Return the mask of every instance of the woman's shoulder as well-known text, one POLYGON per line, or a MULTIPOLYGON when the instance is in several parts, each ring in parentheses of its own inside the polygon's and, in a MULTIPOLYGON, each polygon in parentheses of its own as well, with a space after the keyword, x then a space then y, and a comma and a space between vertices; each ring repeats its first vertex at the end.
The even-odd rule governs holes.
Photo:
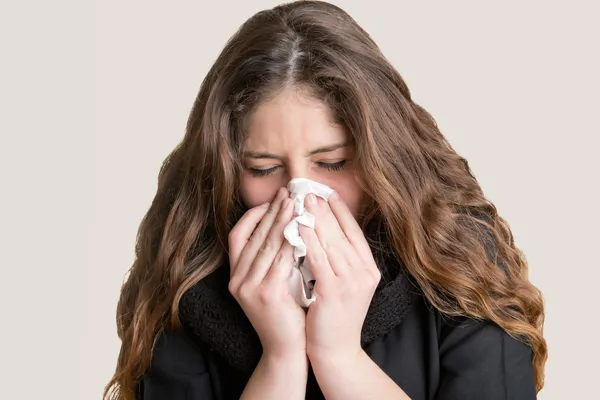
POLYGON ((434 306, 423 296, 419 306, 415 307, 415 312, 419 315, 415 318, 422 320, 422 324, 430 327, 435 333, 437 337, 437 341, 441 354, 445 351, 459 344, 464 345, 467 349, 469 345, 480 346, 484 343, 488 348, 496 346, 502 347, 508 345, 516 349, 519 348, 527 354, 531 354, 531 348, 523 341, 506 332, 507 331, 496 323, 486 318, 481 318, 465 315, 449 315, 440 311, 434 306))
POLYGON ((185 331, 179 330, 159 333, 153 347, 151 361, 138 385, 137 400, 143 400, 162 399, 166 398, 189 399, 197 398, 208 399, 214 399, 213 390, 207 361, 204 356, 204 350, 185 331))
POLYGON ((474 368, 482 363, 486 359, 491 362, 500 362, 505 365, 531 373, 533 352, 531 346, 524 340, 509 334, 500 326, 491 320, 483 318, 476 318, 464 315, 450 316, 441 312, 428 301, 424 296, 420 296, 403 322, 387 335, 378 339, 384 342, 387 349, 393 353, 394 348, 417 347, 425 347, 425 353, 430 355, 435 354, 438 359, 448 367, 455 363, 460 364, 464 362, 471 363, 474 368))
POLYGON ((386 370, 394 380, 416 397, 425 389, 419 386, 417 382, 429 382, 432 386, 428 389, 437 391, 439 399, 462 398, 482 398, 497 399, 514 398, 531 399, 535 398, 535 384, 532 348, 524 342, 510 335, 493 321, 465 316, 449 316, 442 313, 423 297, 414 306, 404 322, 387 335, 375 342, 367 351, 375 361, 387 366, 386 370), (405 374, 413 378, 406 381, 405 374), (514 393, 519 393, 519 397, 513 397, 514 393))
POLYGON ((166 332, 165 331, 158 333, 152 352, 150 369, 154 371, 164 371, 172 373, 180 373, 189 375, 206 373, 207 369, 206 361, 204 356, 205 350, 200 342, 196 340, 187 332, 183 328, 166 332))

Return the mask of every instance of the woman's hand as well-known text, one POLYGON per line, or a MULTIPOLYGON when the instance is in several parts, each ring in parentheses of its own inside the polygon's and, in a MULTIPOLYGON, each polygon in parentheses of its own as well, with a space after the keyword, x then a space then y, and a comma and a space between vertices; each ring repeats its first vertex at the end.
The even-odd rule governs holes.
POLYGON ((293 267, 293 248, 285 239, 283 235, 284 228, 293 217, 293 207, 287 188, 282 188, 270 206, 261 206, 251 209, 243 216, 232 230, 229 236, 231 274, 229 290, 239 303, 259 336, 263 349, 263 357, 278 359, 306 359, 306 349, 305 312, 296 302, 289 292, 288 280, 293 267))
POLYGON ((315 288, 316 300, 309 308, 306 321, 307 331, 307 354, 313 364, 324 358, 351 361, 362 352, 360 340, 363 323, 373 295, 381 276, 373 257, 368 243, 360 227, 347 207, 335 191, 329 199, 329 203, 311 194, 305 198, 305 208, 315 216, 315 230, 300 226, 300 233, 307 246, 307 258, 315 278, 315 288))

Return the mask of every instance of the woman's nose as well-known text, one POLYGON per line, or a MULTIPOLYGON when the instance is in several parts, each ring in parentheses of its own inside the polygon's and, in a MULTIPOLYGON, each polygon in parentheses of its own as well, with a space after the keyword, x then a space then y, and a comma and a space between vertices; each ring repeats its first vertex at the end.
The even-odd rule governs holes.
POLYGON ((308 163, 297 163, 292 165, 292 164, 288 165, 287 169, 286 169, 288 181, 297 178, 303 178, 312 179, 310 175, 311 175, 310 169, 308 163))

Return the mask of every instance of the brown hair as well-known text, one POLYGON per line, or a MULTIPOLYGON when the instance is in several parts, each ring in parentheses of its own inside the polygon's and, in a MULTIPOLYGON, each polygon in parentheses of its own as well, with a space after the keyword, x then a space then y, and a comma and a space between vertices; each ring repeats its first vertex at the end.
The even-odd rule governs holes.
POLYGON ((411 93, 399 74, 384 57, 369 35, 346 13, 334 5, 317 1, 298 1, 260 12, 245 22, 227 44, 205 78, 190 114, 184 139, 166 159, 160 172, 156 195, 138 230, 135 261, 123 286, 117 312, 117 327, 122 343, 115 374, 105 390, 105 399, 134 399, 136 385, 149 364, 154 341, 160 331, 178 328, 178 304, 183 293, 217 268, 225 259, 227 252, 227 234, 244 209, 239 192, 240 151, 243 145, 245 118, 261 100, 290 85, 306 87, 328 104, 354 140, 361 185, 375 206, 363 223, 378 217, 385 222, 389 248, 400 257, 428 300, 442 313, 491 320, 510 334, 532 346, 537 390, 542 388, 547 349, 542 333, 544 311, 541 293, 528 281, 526 260, 515 246, 510 229, 491 202, 486 199, 466 160, 455 152, 440 132, 433 118, 411 99, 411 93))

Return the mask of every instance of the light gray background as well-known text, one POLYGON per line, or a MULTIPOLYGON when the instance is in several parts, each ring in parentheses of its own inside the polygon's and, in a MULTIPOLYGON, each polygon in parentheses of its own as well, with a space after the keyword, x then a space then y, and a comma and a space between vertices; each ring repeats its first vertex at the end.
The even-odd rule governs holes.
MULTIPOLYGON (((278 1, 110 1, 91 3, 76 1, 2 3, 0 10, 0 134, 2 289, 0 293, 1 321, 0 398, 97 399, 113 371, 119 346, 113 317, 121 283, 132 262, 136 230, 154 195, 158 170, 164 158, 182 137, 186 118, 203 77, 225 43, 243 21, 258 10, 276 5, 278 1)), ((486 193, 510 223, 519 246, 528 254, 531 281, 544 291, 547 307, 546 334, 550 353, 542 399, 595 398, 598 379, 598 285, 599 209, 598 116, 599 112, 598 9, 594 1, 484 1, 421 2, 362 1, 335 1, 369 31, 409 85, 416 101, 430 111, 457 151, 467 158, 486 193)))

